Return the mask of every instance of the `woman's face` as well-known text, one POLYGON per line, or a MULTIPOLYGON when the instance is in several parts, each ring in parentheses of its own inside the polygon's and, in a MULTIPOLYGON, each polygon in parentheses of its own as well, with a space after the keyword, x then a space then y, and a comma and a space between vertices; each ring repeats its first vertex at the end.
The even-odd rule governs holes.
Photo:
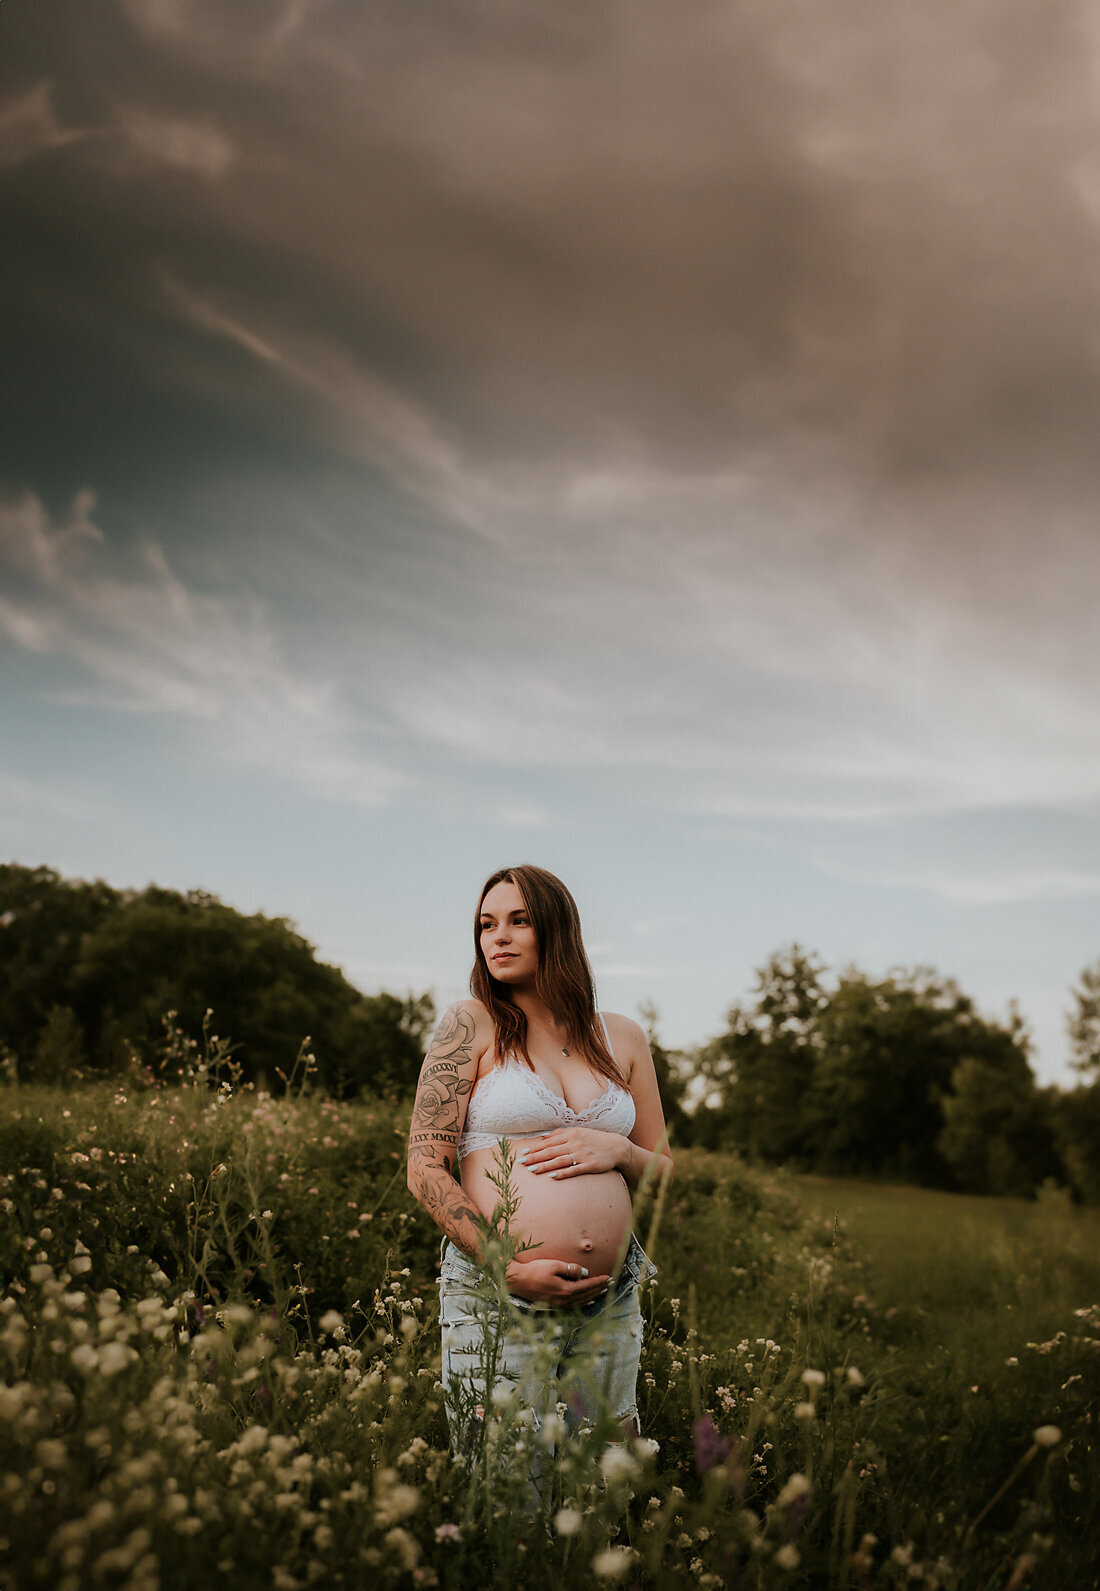
POLYGON ((520 891, 513 883, 502 881, 494 886, 483 899, 480 916, 480 946, 491 976, 512 986, 533 983, 538 969, 538 943, 520 891))

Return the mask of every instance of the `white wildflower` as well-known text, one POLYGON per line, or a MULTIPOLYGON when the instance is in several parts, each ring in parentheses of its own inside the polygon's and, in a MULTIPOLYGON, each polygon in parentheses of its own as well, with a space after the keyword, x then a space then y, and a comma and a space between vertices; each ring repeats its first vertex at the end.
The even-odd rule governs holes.
POLYGON ((622 1578, 630 1569, 636 1556, 632 1547, 612 1546, 594 1556, 591 1564, 594 1573, 601 1578, 616 1580, 622 1578))
POLYGON ((119 1341, 111 1341, 102 1345, 97 1351, 98 1367, 101 1374, 108 1376, 116 1374, 126 1369, 137 1360, 138 1356, 135 1349, 119 1341))
POLYGON ((609 1445, 600 1456, 599 1465, 606 1481, 611 1482, 621 1479, 629 1479, 637 1473, 637 1463, 633 1456, 623 1444, 614 1443, 609 1445))
MULTIPOLYGON (((394 1524, 415 1512, 420 1502, 420 1493, 415 1487, 393 1481, 380 1488, 376 1483, 375 1522, 382 1528, 394 1524)), ((382 1475, 395 1475, 394 1470, 380 1472, 380 1479, 382 1475)))
POLYGON ((806 1476, 799 1472, 795 1472, 788 1479, 778 1495, 777 1502, 780 1507, 786 1507, 799 1498, 808 1495, 812 1490, 812 1484, 806 1476))
POLYGON ((540 1434, 541 1441, 548 1447, 553 1447, 556 1442, 563 1439, 567 1433, 567 1426, 565 1420, 556 1413, 552 1413, 543 1418, 540 1434))
POLYGON ((1033 1441, 1040 1447, 1053 1447, 1061 1441, 1062 1435, 1060 1428, 1052 1424, 1044 1424, 1033 1431, 1033 1441))
POLYGON ((774 1555, 774 1561, 781 1568, 785 1570, 792 1570, 798 1567, 800 1560, 800 1554, 796 1546, 792 1543, 787 1543, 779 1548, 774 1555))
POLYGON ((575 1535, 580 1529, 582 1525, 582 1515, 576 1509, 565 1507, 556 1513, 553 1521, 554 1527, 559 1536, 567 1537, 575 1535))

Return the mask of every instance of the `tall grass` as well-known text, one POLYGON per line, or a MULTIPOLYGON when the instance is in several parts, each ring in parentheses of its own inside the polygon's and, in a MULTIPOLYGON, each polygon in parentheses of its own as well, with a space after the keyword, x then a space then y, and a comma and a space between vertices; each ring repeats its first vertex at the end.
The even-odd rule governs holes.
POLYGON ((244 1586, 507 1586, 910 1587, 1052 1591, 1095 1586, 1100 1269, 1087 1216, 1051 1206, 1020 1223, 1010 1211, 996 1241, 986 1225, 933 1218, 921 1237, 912 1202, 894 1219, 881 1203, 864 1239, 808 1190, 750 1172, 731 1157, 681 1153, 670 1203, 637 1211, 662 1273, 645 1295, 646 1339, 639 1392, 644 1441, 622 1445, 610 1421, 542 1430, 510 1399, 491 1401, 472 1449, 451 1457, 440 1377, 434 1277, 439 1234, 405 1193, 401 1109, 214 1089, 207 1075, 196 1088, 6 1092, 0 1129, 0 1365, 0 1586, 17 1591, 158 1590, 220 1582, 244 1586), (528 1480, 535 1446, 552 1480, 534 1513, 528 1480))

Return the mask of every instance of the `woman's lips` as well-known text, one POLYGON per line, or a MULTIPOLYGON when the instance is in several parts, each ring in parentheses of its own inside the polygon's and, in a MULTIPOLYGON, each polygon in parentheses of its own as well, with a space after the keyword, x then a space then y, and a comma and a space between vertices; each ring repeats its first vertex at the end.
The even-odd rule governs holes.
POLYGON ((509 961, 516 958, 513 953, 504 953, 502 954, 494 955, 492 959, 497 962, 509 961))

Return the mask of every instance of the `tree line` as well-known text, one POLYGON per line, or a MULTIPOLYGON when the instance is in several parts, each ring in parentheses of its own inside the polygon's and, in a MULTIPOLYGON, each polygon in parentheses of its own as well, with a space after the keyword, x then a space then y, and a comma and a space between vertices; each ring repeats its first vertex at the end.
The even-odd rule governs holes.
POLYGON ((436 1014, 430 996, 363 995, 337 969, 318 960, 313 948, 286 919, 242 914, 201 890, 182 893, 153 886, 140 891, 119 891, 103 883, 64 879, 47 867, 0 866, 0 1050, 8 1073, 28 1082, 62 1083, 83 1073, 163 1072, 178 1050, 166 1028, 197 1036, 208 1011, 233 1042, 233 1058, 243 1080, 278 1087, 279 1073, 289 1074, 302 1040, 309 1036, 320 1086, 340 1096, 365 1088, 404 1091, 415 1076, 436 1014))
MULTIPOLYGON (((726 1031, 693 1051, 670 1052, 660 1044, 655 1010, 644 1011, 674 1144, 736 1149, 753 1161, 825 1174, 881 1178, 976 1192, 1029 1195, 1050 1178, 1082 1199, 1100 1203, 1100 964, 1085 970, 1072 998, 1069 1034, 1082 1082, 1072 1090, 1038 1086, 1031 1068, 1029 1036, 1017 1012, 1002 1022, 983 1015, 953 981, 925 968, 874 978, 853 967, 833 977, 815 956, 796 945, 775 954, 758 970, 751 1000, 730 1009, 726 1031)), ((203 891, 119 890, 13 864, 0 867, 0 1065, 9 1078, 55 1084, 98 1073, 175 1079, 183 1053, 178 1036, 199 1034, 208 1012, 233 1042, 233 1060, 244 1080, 277 1088, 308 1034, 321 1088, 344 1096, 364 1090, 411 1094, 436 1012, 431 996, 363 995, 283 918, 241 914, 203 891)))
POLYGON ((795 945, 772 955, 756 974, 752 1000, 729 1010, 727 1031, 701 1047, 678 1055, 660 1052, 674 1135, 699 1146, 735 1148, 752 1161, 815 1173, 876 1178, 972 1192, 1029 1196, 1049 1179, 1088 1202, 1100 1202, 1100 963, 1086 970, 1072 996, 1068 1033, 1081 1083, 1072 1089, 1038 1085, 1030 1064, 1030 1039, 1023 1019, 1013 1008, 1005 1022, 984 1017, 955 982, 925 967, 874 978, 854 966, 832 977, 816 956, 795 945))

